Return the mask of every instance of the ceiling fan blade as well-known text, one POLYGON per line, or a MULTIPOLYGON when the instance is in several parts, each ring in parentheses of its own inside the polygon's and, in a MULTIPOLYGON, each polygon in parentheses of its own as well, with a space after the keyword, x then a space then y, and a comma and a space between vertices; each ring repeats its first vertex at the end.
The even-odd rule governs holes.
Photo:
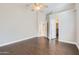
POLYGON ((45 4, 42 4, 43 8, 47 8, 49 7, 45 4))

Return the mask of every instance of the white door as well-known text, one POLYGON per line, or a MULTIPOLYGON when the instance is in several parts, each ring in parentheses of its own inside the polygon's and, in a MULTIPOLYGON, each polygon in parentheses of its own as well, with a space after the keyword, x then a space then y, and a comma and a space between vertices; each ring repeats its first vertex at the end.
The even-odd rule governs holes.
POLYGON ((49 19, 49 31, 48 38, 51 39, 55 39, 56 37, 56 20, 54 16, 53 18, 52 14, 49 19))
POLYGON ((46 26, 47 28, 45 20, 43 23, 43 21, 39 23, 39 34, 40 36, 44 36, 47 37, 47 33, 45 32, 47 32, 46 28, 47 30, 46 26))

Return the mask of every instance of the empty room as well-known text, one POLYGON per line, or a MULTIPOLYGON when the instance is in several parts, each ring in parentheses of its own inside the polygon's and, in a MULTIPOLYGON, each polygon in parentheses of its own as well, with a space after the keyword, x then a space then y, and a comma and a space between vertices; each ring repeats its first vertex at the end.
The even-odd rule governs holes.
POLYGON ((79 23, 79 4, 77 3, 0 3, 0 55, 79 55, 79 25, 78 27, 79 23))

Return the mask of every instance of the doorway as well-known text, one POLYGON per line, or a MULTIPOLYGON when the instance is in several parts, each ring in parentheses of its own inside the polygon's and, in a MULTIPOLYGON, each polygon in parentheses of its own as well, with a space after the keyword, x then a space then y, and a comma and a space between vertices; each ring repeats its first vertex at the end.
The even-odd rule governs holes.
POLYGON ((58 42, 59 32, 59 27, 58 16, 56 16, 56 39, 58 42))
POLYGON ((54 15, 50 15, 47 23, 47 31, 48 29, 47 34, 49 40, 53 40, 53 39, 57 41, 58 41, 59 33, 59 27, 58 16, 54 15))

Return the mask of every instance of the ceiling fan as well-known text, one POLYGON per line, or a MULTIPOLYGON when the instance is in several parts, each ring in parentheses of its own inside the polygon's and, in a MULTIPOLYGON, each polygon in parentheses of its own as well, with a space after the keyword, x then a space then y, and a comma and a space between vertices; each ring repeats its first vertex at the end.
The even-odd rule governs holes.
POLYGON ((44 3, 31 3, 33 4, 28 4, 27 7, 31 9, 33 11, 41 11, 46 8, 49 7, 44 3))
POLYGON ((32 4, 32 10, 37 11, 41 10, 48 7, 47 5, 40 3, 36 3, 32 4))

